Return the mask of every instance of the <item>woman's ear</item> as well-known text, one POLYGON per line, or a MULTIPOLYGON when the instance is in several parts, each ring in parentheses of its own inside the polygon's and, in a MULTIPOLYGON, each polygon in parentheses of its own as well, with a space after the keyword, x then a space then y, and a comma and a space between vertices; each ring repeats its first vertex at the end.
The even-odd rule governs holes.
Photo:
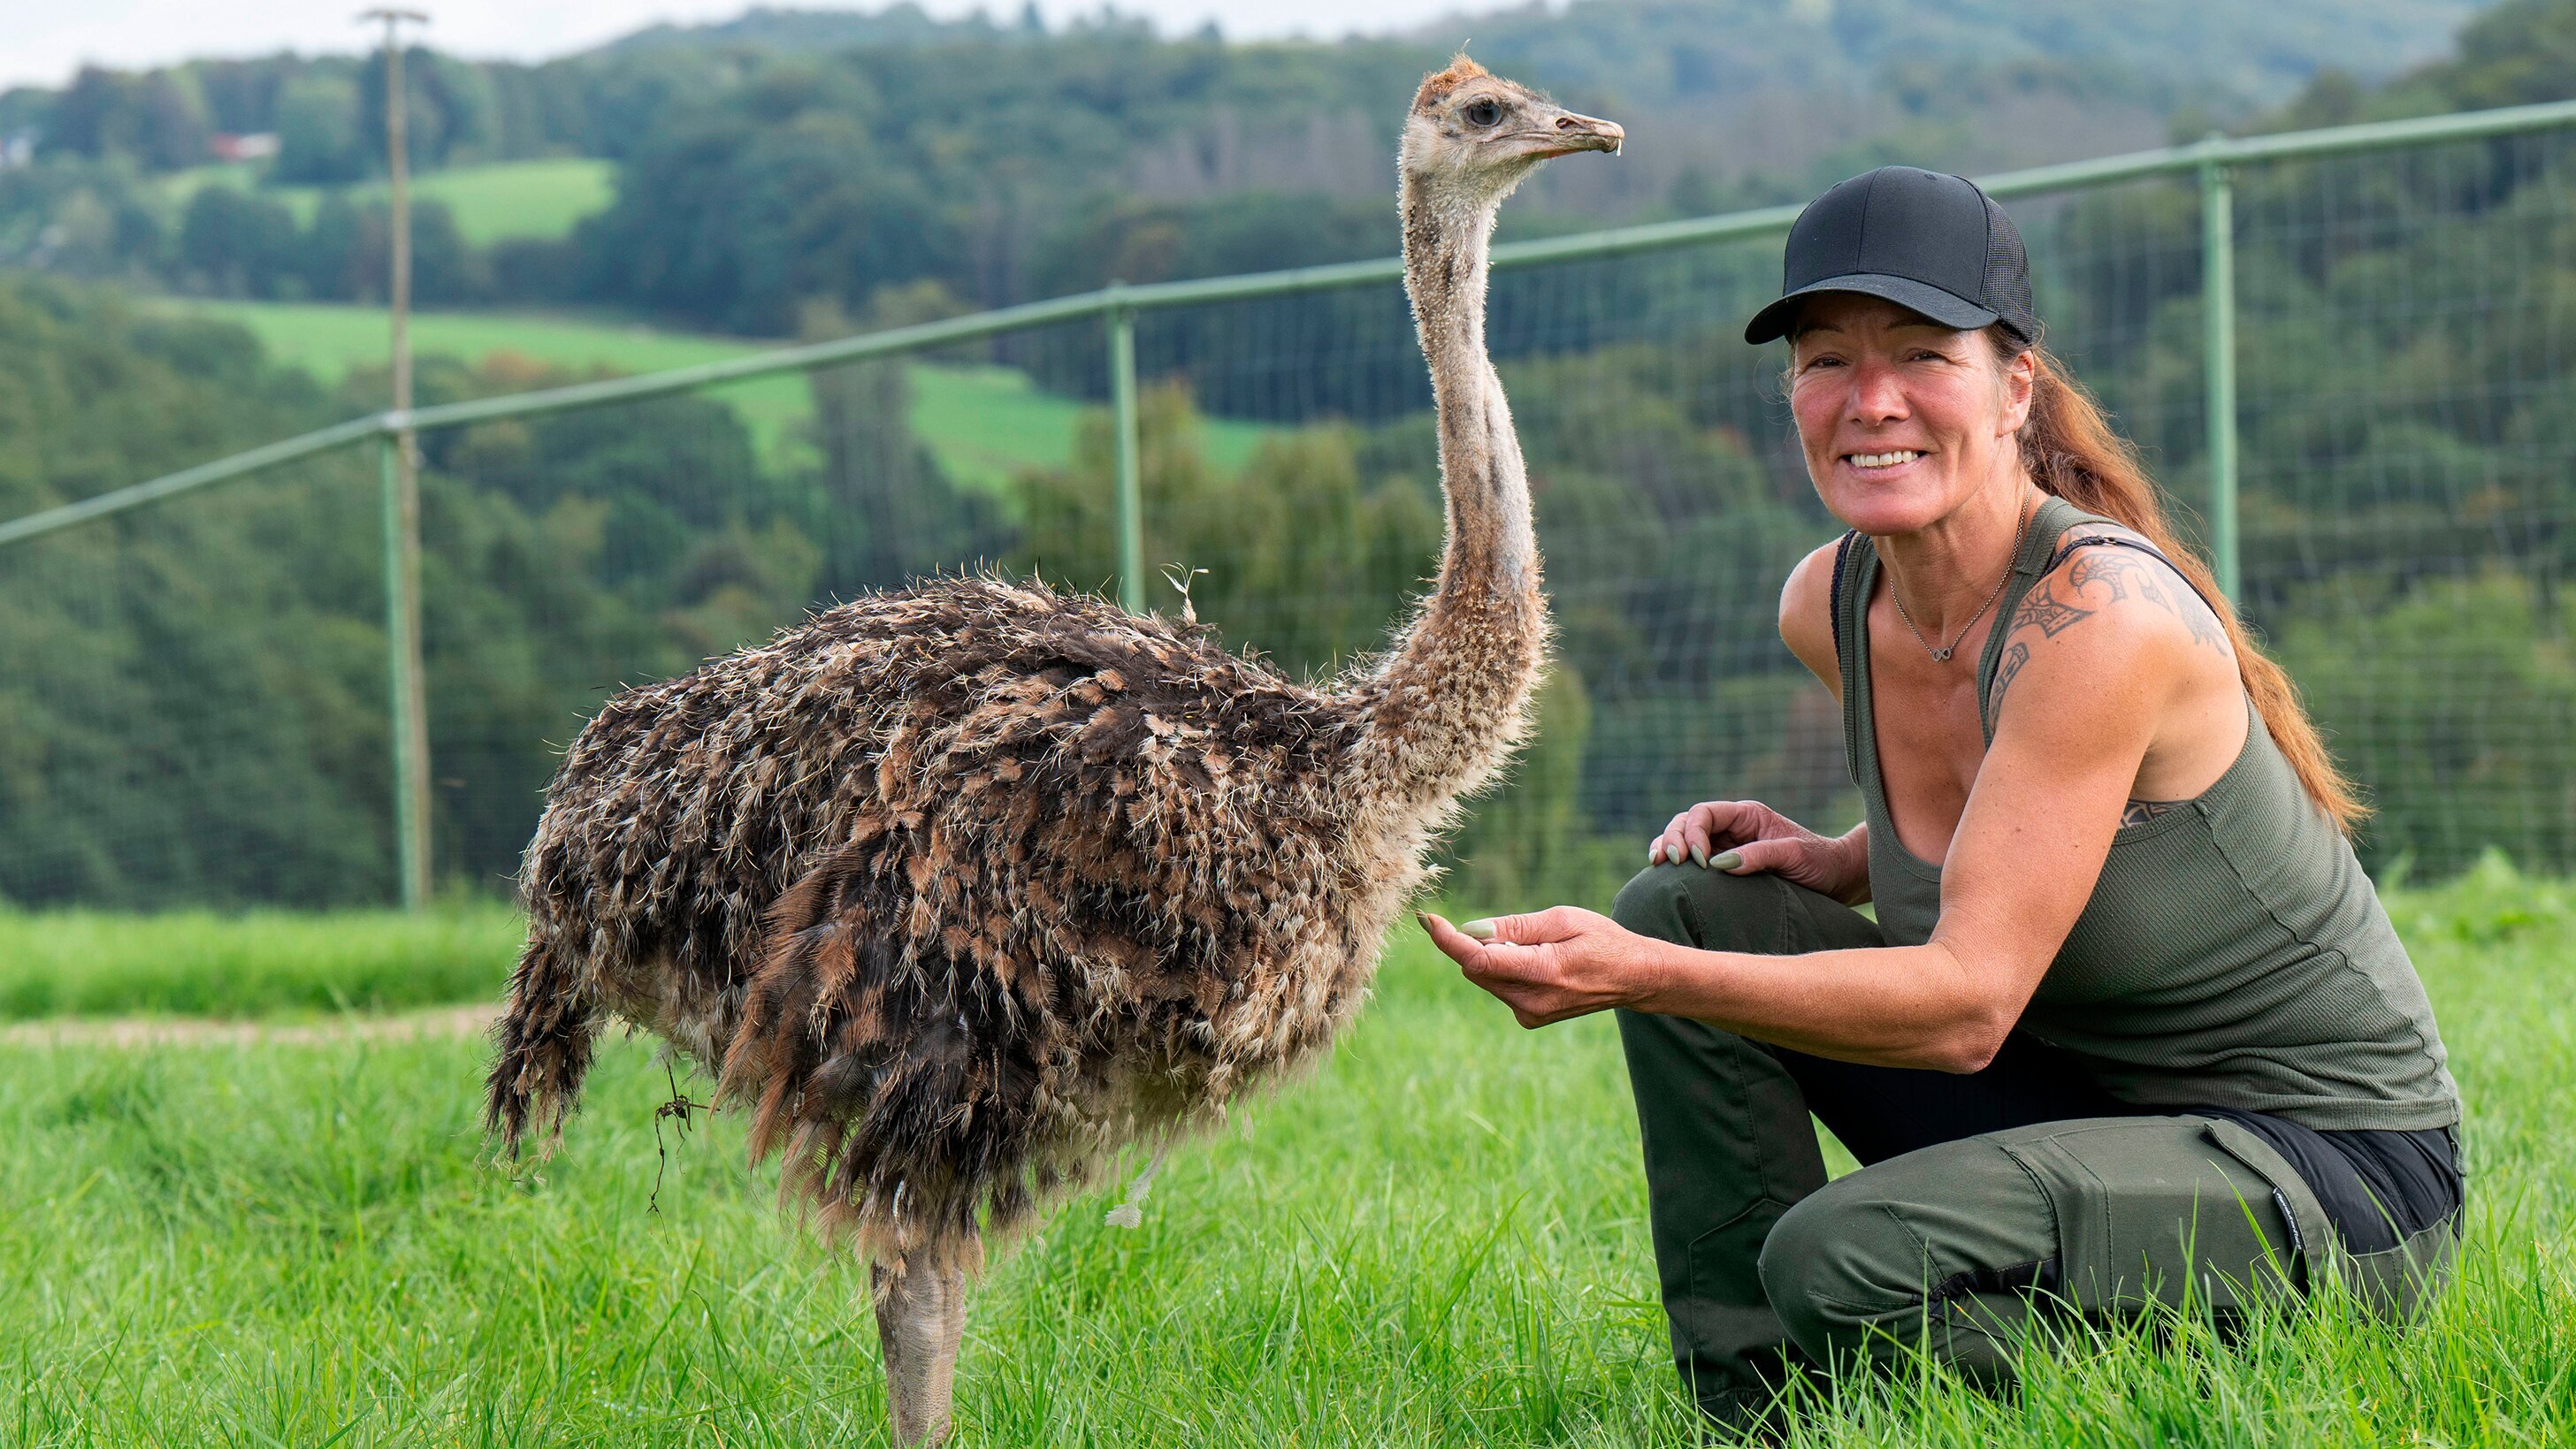
POLYGON ((2022 349, 2006 359, 2002 366, 2003 411, 1999 433, 2005 435, 2016 434, 2028 422, 2035 390, 2037 365, 2035 349, 2022 349))

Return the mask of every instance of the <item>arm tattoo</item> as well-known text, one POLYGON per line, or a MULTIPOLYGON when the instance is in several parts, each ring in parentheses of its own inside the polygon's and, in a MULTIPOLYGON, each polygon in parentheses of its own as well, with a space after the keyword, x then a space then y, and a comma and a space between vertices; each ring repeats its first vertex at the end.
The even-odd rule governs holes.
MULTIPOLYGON (((2106 608, 2127 601, 2132 595, 2184 621, 2195 643, 2209 643, 2224 655, 2229 645, 2222 624, 2196 594, 2187 600, 2161 579, 2148 558, 2116 545, 2085 553, 2084 546, 2105 541, 2096 537, 2073 541, 2068 547, 2076 554, 2066 576, 2071 592, 2079 596, 2095 583, 2107 586, 2110 595, 2096 607, 2085 607, 2055 594, 2050 576, 2043 576, 2022 598, 2007 628, 2008 637, 2034 626, 2050 639, 2106 608)), ((2009 644, 1998 665, 1991 687, 1989 709, 1998 711, 2012 683, 2031 658, 2031 645, 2025 638, 2009 644)), ((2133 802, 2122 824, 2135 824, 2162 814, 2178 802, 2133 802)))
POLYGON ((2107 583, 2111 590, 2110 603, 2122 602, 2127 596, 2123 579, 2137 561, 2115 554, 2111 555, 2084 555, 2077 557, 2069 573, 2069 583, 2079 591, 2096 581, 2107 583))
POLYGON ((2005 695, 2017 675, 2030 659, 2031 651, 2028 643, 2015 641, 2007 650, 1999 666, 1993 688, 1992 710, 1999 712, 2005 695))
POLYGON ((2205 643, 2222 653, 2227 652, 2228 644, 2224 628, 2205 606, 2184 608, 2183 615, 2196 643, 2205 643))
MULTIPOLYGON (((2109 605, 2125 601, 2133 588, 2138 598, 2169 612, 2185 624, 2196 644, 2207 644, 2224 653, 2227 647, 2225 630, 2197 596, 2185 600, 2160 580, 2150 558, 2114 546, 2097 553, 2078 555, 2067 575, 2070 585, 2079 592, 2097 581, 2110 589, 2109 605)), ((2016 625, 2025 621, 2017 616, 2016 625)))
POLYGON ((2050 638, 2089 617, 2096 611, 2079 607, 2056 598, 2049 580, 2043 578, 2034 589, 2024 595, 2010 626, 2015 631, 2036 624, 2050 638))

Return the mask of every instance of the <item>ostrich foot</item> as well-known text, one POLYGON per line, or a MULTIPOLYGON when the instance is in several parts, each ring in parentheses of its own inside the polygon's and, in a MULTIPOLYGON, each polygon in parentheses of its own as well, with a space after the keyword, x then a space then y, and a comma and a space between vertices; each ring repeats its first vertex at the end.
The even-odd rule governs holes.
POLYGON ((898 1270, 872 1264, 875 1310, 888 1380, 895 1444, 905 1449, 942 1443, 950 1434, 953 1371, 962 1333, 965 1308, 965 1275, 962 1269, 940 1270, 920 1261, 898 1270))

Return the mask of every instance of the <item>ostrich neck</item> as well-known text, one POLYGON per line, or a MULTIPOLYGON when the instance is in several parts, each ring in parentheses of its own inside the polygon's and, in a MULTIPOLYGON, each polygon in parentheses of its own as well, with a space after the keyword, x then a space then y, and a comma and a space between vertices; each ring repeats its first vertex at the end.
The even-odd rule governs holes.
POLYGON ((1537 558, 1525 470, 1502 387, 1486 353, 1485 318, 1489 242, 1499 202, 1475 203, 1441 196, 1408 179, 1403 204, 1406 280, 1434 390, 1448 535, 1435 607, 1468 594, 1535 595, 1537 558))
POLYGON ((1484 314, 1489 238, 1500 197, 1469 199, 1407 179, 1402 197, 1406 280, 1434 390, 1447 534, 1436 588, 1398 646, 1364 688, 1366 711, 1359 758, 1363 796, 1377 803, 1445 810, 1451 799, 1487 780, 1525 731, 1524 714, 1544 653, 1546 624, 1527 478, 1503 389, 1485 351, 1484 314))

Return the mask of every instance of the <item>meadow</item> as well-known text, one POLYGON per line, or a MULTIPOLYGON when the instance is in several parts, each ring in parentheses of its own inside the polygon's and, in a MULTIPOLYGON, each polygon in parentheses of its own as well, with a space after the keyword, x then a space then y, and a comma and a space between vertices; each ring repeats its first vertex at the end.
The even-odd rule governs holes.
MULTIPOLYGON (((0 1038, 0 1283, 0 1437, 22 1445, 725 1445, 883 1442, 881 1379, 854 1272, 779 1221, 772 1168, 745 1175, 735 1119, 658 1120, 674 1087, 643 1042, 612 1039, 560 1155, 538 1167, 492 1168, 474 1118, 484 1046, 472 1037, 183 1042, 124 1049, 24 1022, 0 1038)), ((1625 1082, 1607 1020, 1524 1034, 1402 927, 1368 1013, 1316 1078, 1239 1112, 1225 1131, 1174 1156, 1134 1232, 1103 1226, 1110 1193, 1078 1201, 993 1270, 975 1302, 960 1371, 962 1444, 1686 1445, 1692 1430, 1665 1357, 1625 1082)), ((2391 908, 2431 987, 2469 1104, 2473 1223, 2458 1282, 2410 1332, 2370 1325, 2333 1299, 2221 1346, 2203 1323, 2074 1332, 2033 1354, 2018 1393, 1989 1398, 1931 1370, 1840 1383, 1791 1429, 1792 1445, 2331 1444, 2543 1445, 2576 1442, 2576 1149, 2562 1129, 2576 1103, 2576 1001, 2562 975, 2576 932, 2576 891, 2491 864, 2440 890, 2392 890, 2391 908)), ((13 959, 60 924, 65 942, 24 975, 119 974, 154 952, 227 979, 261 951, 302 961, 305 976, 366 969, 345 940, 401 929, 383 917, 298 936, 275 920, 131 922, 29 916, 0 929, 13 959)), ((508 931, 468 911, 413 946, 452 952, 457 993, 490 1000, 508 966, 508 931)), ((240 1014, 309 1012, 269 991, 208 988, 199 1004, 240 1014)), ((97 1011, 168 1005, 163 986, 55 995, 97 1011)))
MULTIPOLYGON (((605 209, 614 198, 615 163, 592 157, 553 157, 444 168, 417 173, 410 182, 414 197, 441 202, 449 209, 464 240, 476 246, 512 239, 554 240, 570 235, 579 219, 605 209)), ((385 201, 389 190, 382 180, 340 187, 260 184, 257 163, 218 163, 173 173, 161 182, 166 195, 181 203, 204 185, 219 184, 257 192, 285 203, 300 225, 309 225, 325 193, 338 192, 361 206, 385 201)))
POLYGON ((414 916, 395 911, 322 914, 270 911, 222 914, 194 912, 147 916, 71 911, 28 914, 0 909, 0 1020, 61 1017, 159 1015, 238 1020, 332 1013, 389 1011, 493 998, 524 931, 516 910, 496 901, 450 903, 414 916))
MULTIPOLYGON (((992 365, 911 363, 912 427, 951 478, 963 485, 1000 492, 1023 469, 1060 467, 1070 460, 1085 404, 1041 390, 1019 369, 992 365)), ((675 331, 610 318, 494 311, 415 313, 411 325, 415 356, 446 356, 477 365, 499 353, 578 372, 649 373, 741 357, 785 345, 778 342, 675 331)), ((385 309, 355 304, 164 299, 171 310, 237 322, 254 332, 271 357, 335 383, 357 370, 384 368, 389 326, 385 309)), ((813 411, 806 377, 791 373, 735 383, 706 393, 731 405, 751 432, 763 458, 774 466, 795 464, 812 456, 801 431, 813 411)), ((1275 429, 1219 418, 1200 421, 1203 454, 1222 471, 1238 471, 1275 429)))

